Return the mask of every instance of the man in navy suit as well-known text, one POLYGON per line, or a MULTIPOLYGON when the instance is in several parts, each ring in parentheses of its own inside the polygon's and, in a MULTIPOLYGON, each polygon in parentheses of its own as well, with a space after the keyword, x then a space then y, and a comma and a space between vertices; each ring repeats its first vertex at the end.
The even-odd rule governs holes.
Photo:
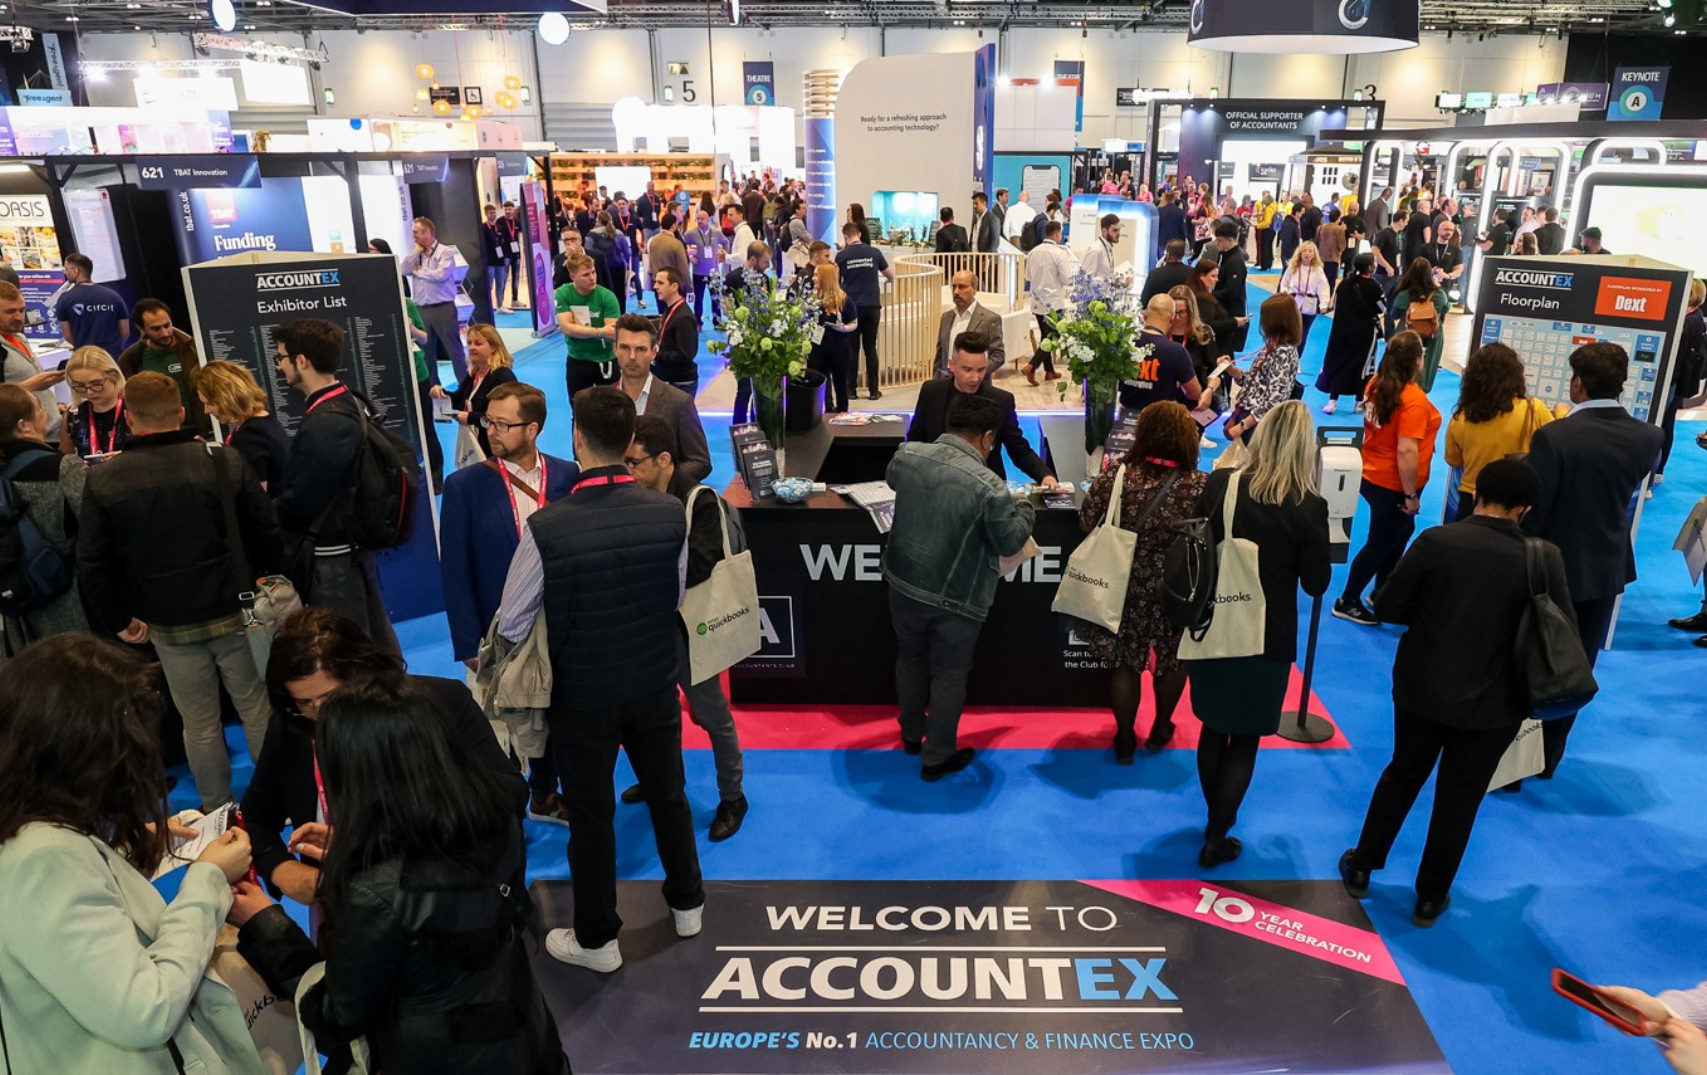
MULTIPOLYGON (((1663 439, 1661 428, 1635 419, 1618 402, 1628 375, 1628 357, 1622 346, 1597 342, 1578 348, 1569 359, 1573 373, 1569 388, 1573 409, 1568 416, 1535 431, 1528 460, 1540 478, 1541 493, 1525 529, 1556 544, 1563 556, 1567 582, 1583 646, 1592 666, 1607 636, 1618 597, 1637 573, 1630 539, 1634 497, 1657 463, 1663 439)), ((1550 780, 1561 759, 1576 715, 1544 723, 1545 765, 1540 777, 1550 780)))
MULTIPOLYGON (((577 463, 546 455, 536 448, 548 414, 544 394, 534 386, 514 381, 492 390, 483 419, 491 446, 491 458, 485 464, 466 467, 446 477, 441 512, 441 569, 454 656, 475 670, 479 644, 499 607, 506 578, 524 523, 534 511, 567 495, 579 474, 577 463)), ((531 794, 530 815, 540 820, 568 824, 558 793, 557 771, 548 753, 532 762, 528 778, 531 794)))

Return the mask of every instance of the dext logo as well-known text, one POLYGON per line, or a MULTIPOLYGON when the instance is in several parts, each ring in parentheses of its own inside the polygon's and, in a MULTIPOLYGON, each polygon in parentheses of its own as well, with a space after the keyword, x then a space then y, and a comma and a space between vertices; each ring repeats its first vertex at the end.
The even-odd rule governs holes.
POLYGON ((1625 319, 1664 321, 1669 301, 1672 283, 1664 280, 1615 277, 1602 278, 1597 292, 1595 310, 1596 315, 1625 319))

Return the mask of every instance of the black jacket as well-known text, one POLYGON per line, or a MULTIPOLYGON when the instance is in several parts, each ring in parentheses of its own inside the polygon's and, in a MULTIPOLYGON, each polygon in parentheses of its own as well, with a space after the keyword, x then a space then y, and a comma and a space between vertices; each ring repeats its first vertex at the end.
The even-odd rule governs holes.
POLYGON ((935 235, 935 253, 945 253, 966 252, 971 249, 966 229, 957 223, 947 223, 940 226, 935 235))
POLYGON ((470 391, 475 382, 472 374, 466 377, 449 396, 453 411, 464 411, 468 413, 468 422, 483 452, 490 457, 491 451, 488 432, 479 422, 486 412, 491 393, 503 384, 516 383, 518 379, 512 367, 494 367, 480 381, 478 387, 470 391))
POLYGON ((1301 235, 1299 217, 1289 216, 1283 220, 1278 232, 1278 241, 1280 254, 1283 265, 1290 262, 1291 258, 1303 241, 1301 235))
POLYGON ((987 211, 980 216, 975 217, 976 223, 969 228, 972 250, 979 252, 996 252, 999 237, 998 218, 993 212, 987 211))
MULTIPOLYGON (((1012 458, 1015 466, 1034 481, 1039 481, 1051 472, 1027 441, 1019 427, 1013 394, 991 385, 986 378, 977 394, 995 402, 1002 408, 1003 416, 997 443, 988 458, 987 465, 997 476, 1005 479, 1007 474, 1003 459, 1003 448, 1012 458)), ((957 390, 951 378, 938 378, 921 385, 915 410, 906 435, 906 441, 932 443, 947 430, 946 423, 947 412, 957 390)))
POLYGON ((1218 254, 1219 278, 1214 292, 1216 297, 1228 314, 1234 317, 1245 316, 1247 308, 1247 293, 1246 289, 1247 265, 1245 253, 1241 247, 1235 246, 1218 254))
POLYGON ((1164 261, 1147 275, 1141 293, 1141 305, 1147 306, 1149 300, 1158 294, 1166 293, 1176 286, 1187 286, 1193 271, 1192 267, 1184 262, 1168 262, 1164 261))
MULTIPOLYGON (((310 736, 287 726, 277 715, 270 723, 262 752, 241 804, 251 842, 254 867, 276 895, 278 890, 271 885, 271 875, 280 864, 293 859, 283 840, 284 829, 316 820, 318 813, 318 788, 314 773, 314 748, 310 736)), ((411 676, 413 683, 433 704, 471 755, 498 776, 515 802, 518 819, 524 814, 528 801, 527 785, 516 767, 503 753, 483 712, 463 682, 435 677, 411 676)), ((305 864, 317 866, 313 859, 304 859, 305 864)))
POLYGON ((673 314, 668 312, 668 325, 663 325, 663 314, 659 318, 661 329, 657 355, 653 361, 652 370, 655 375, 667 381, 686 381, 699 378, 697 360, 700 327, 688 302, 685 298, 673 314))
POLYGON ((1185 209, 1177 203, 1171 203, 1158 209, 1158 225, 1156 239, 1156 249, 1159 257, 1163 252, 1168 242, 1176 238, 1191 244, 1192 236, 1185 209))
POLYGON ((206 623, 232 615, 241 608, 237 595, 250 587, 253 577, 276 572, 283 562, 278 523, 271 502, 239 452, 209 448, 190 433, 180 431, 135 438, 120 456, 90 469, 79 518, 78 567, 81 591, 91 626, 97 633, 117 633, 135 617, 151 625, 175 627, 206 623), (249 579, 239 578, 232 560, 216 467, 222 467, 234 502, 240 540, 249 562, 249 579))
MULTIPOLYGON (((1247 482, 1241 483, 1235 511, 1234 537, 1253 541, 1259 548, 1259 574, 1266 604, 1263 658, 1291 662, 1297 658, 1297 595, 1300 585, 1306 593, 1317 597, 1326 591, 1331 577, 1330 551, 1326 500, 1317 494, 1307 494, 1300 503, 1282 506, 1259 504, 1251 499, 1247 482)), ((1199 501, 1199 514, 1210 519, 1214 542, 1226 537, 1222 512, 1228 477, 1237 472, 1223 469, 1210 474, 1199 501)))
POLYGON ((1631 506, 1640 484, 1656 464, 1663 441, 1662 431, 1629 415, 1622 407, 1596 407, 1576 412, 1535 431, 1528 459, 1541 481, 1541 495, 1525 525, 1528 531, 1555 543, 1563 557, 1572 598, 1581 601, 1616 596, 1638 575, 1630 542, 1631 506))
POLYGON ((1563 226, 1555 222, 1542 225, 1535 231, 1538 253, 1545 256, 1557 255, 1563 251, 1565 244, 1565 230, 1563 226))
MULTIPOLYGON (((1520 722, 1529 711, 1513 658, 1518 622, 1529 599, 1522 530, 1511 521, 1474 515, 1464 521, 1425 530, 1415 540, 1377 596, 1374 611, 1382 621, 1407 626, 1394 660, 1392 693, 1397 707, 1446 726, 1469 730, 1491 730, 1520 722)), ((1544 551, 1544 570, 1553 599, 1569 616, 1572 596, 1558 551, 1549 544, 1544 551)))
POLYGON ((1211 348, 1216 355, 1231 355, 1235 353, 1239 327, 1234 317, 1224 309, 1214 294, 1199 294, 1197 298, 1200 320, 1214 332, 1216 338, 1211 348))
POLYGON ((681 574, 687 531, 682 502, 626 480, 626 470, 621 465, 588 469, 570 495, 534 513, 527 521, 543 564, 546 620, 553 672, 552 708, 582 709, 607 708, 642 698, 676 684, 681 574))
MULTIPOLYGON (((511 822, 480 860, 452 865, 395 858, 370 866, 354 877, 348 901, 331 911, 321 937, 326 967, 324 980, 306 993, 296 1013, 323 1049, 365 1037, 373 1051, 373 1069, 381 1075, 461 1075, 468 1072, 512 1072, 521 1075, 558 1075, 568 1069, 555 1024, 529 968, 527 928, 533 910, 525 885, 525 844, 520 822, 511 822)), ((290 997, 304 975, 323 955, 281 907, 272 906, 248 921, 239 932, 238 950, 273 988, 290 997)))
POLYGON ((305 412, 292 441, 290 462, 275 498, 281 528, 287 535, 306 535, 325 512, 326 517, 316 533, 315 545, 326 547, 348 544, 349 516, 348 496, 354 484, 354 462, 362 441, 361 398, 339 383, 313 393, 306 401, 305 412))

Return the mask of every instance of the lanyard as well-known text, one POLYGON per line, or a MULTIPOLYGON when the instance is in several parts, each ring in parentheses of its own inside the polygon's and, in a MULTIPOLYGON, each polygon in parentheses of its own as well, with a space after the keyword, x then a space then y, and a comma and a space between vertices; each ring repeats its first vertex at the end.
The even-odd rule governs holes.
POLYGON ((662 339, 669 326, 672 319, 680 308, 685 305, 685 298, 679 300, 676 304, 672 305, 666 313, 659 330, 659 337, 662 339))
MULTIPOLYGON (((113 421, 108 434, 105 454, 111 454, 115 449, 117 436, 123 417, 124 403, 122 397, 118 402, 113 412, 113 421)), ((91 402, 89 414, 89 437, 91 452, 95 451, 99 446, 97 441, 98 433, 96 426, 96 413, 91 402)))
POLYGON ((238 422, 230 425, 224 437, 223 444, 229 446, 234 438, 236 432, 240 429, 243 422, 238 422))
POLYGON ((617 475, 603 475, 596 477, 584 479, 576 484, 571 490, 572 495, 592 486, 631 484, 635 483, 635 479, 632 475, 621 474, 617 475))
POLYGON ((310 414, 322 403, 329 399, 348 394, 348 390, 346 386, 341 385, 337 388, 328 392, 308 405, 305 411, 305 415, 310 414))
POLYGON ((476 375, 472 375, 471 383, 468 391, 468 400, 471 405, 474 397, 478 392, 481 385, 490 372, 490 368, 488 371, 476 375))
MULTIPOLYGON (((507 492, 519 541, 523 531, 523 523, 516 496, 515 485, 510 471, 500 463, 501 472, 500 476, 507 492)), ((537 499, 537 508, 544 508, 547 502, 546 495, 548 473, 545 455, 541 453, 539 457, 540 480, 536 491, 537 499)))
POLYGON ((325 824, 330 824, 331 820, 325 786, 318 761, 317 750, 313 754, 313 764, 320 817, 325 824))

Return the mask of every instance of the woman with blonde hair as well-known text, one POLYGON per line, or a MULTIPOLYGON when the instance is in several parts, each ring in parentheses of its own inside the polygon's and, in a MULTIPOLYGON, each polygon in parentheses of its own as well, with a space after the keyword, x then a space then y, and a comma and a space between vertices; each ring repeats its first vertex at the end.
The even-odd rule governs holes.
POLYGON ((1302 241, 1294 253, 1283 274, 1277 292, 1292 298, 1298 309, 1302 321, 1301 335, 1297 343, 1300 353, 1305 349, 1312 324, 1317 316, 1328 309, 1331 301, 1329 285, 1318 247, 1313 241, 1302 241))
POLYGON ((66 454, 74 454, 83 458, 102 457, 122 451, 130 438, 130 431, 124 419, 123 391, 126 379, 114 359, 101 347, 85 346, 75 350, 62 368, 73 397, 81 401, 65 412, 59 433, 59 449, 66 454))
POLYGON ((515 382, 517 378, 513 370, 514 360, 497 329, 489 324, 474 323, 468 326, 466 351, 468 362, 468 376, 448 393, 438 385, 430 390, 434 398, 448 398, 451 402, 453 416, 458 423, 473 429, 482 452, 490 456, 490 447, 487 432, 479 419, 485 414, 490 393, 501 385, 515 382))
POLYGON ((224 443, 239 452, 249 464, 264 489, 270 491, 282 481, 290 455, 290 440, 279 421, 267 409, 267 398, 249 370, 238 363, 222 360, 209 363, 193 373, 192 384, 205 412, 224 429, 224 443))
POLYGON ((859 313, 855 301, 840 287, 838 267, 833 262, 813 266, 816 294, 820 304, 819 323, 822 327, 819 339, 812 345, 807 367, 825 375, 829 382, 826 413, 840 413, 848 411, 854 362, 854 336, 859 326, 859 313))
POLYGON ((1261 737, 1276 734, 1297 649, 1297 592, 1300 586, 1313 597, 1325 593, 1331 578, 1326 501, 1318 492, 1320 467, 1314 426, 1306 404, 1295 400, 1278 404, 1258 427, 1249 447, 1250 459, 1245 468, 1218 470, 1208 478, 1196 514, 1209 518, 1215 543, 1229 536, 1254 542, 1259 550, 1259 575, 1265 604, 1262 652, 1249 657, 1187 661, 1193 711, 1203 724, 1197 755, 1197 768, 1209 818, 1198 862, 1207 869, 1239 857, 1242 843, 1229 834, 1252 778, 1261 737), (1232 512, 1232 535, 1226 533, 1227 512, 1232 512))

